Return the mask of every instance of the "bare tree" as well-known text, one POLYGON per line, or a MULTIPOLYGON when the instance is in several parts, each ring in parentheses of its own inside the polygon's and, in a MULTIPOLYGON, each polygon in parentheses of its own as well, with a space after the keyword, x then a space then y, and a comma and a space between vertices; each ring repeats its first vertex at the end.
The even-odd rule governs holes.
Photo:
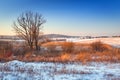
POLYGON ((35 14, 29 11, 30 12, 21 13, 23 14, 18 17, 16 22, 14 22, 14 24, 13 28, 18 36, 19 37, 25 40, 30 48, 30 49, 34 49, 33 48, 35 45, 35 49, 38 50, 38 45, 39 39, 41 35, 43 26, 42 25, 46 22, 41 14, 35 13, 35 14))

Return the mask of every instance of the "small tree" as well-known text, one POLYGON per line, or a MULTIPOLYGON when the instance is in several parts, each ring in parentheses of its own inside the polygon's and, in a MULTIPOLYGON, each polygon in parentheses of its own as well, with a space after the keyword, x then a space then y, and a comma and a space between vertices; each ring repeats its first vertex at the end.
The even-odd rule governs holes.
POLYGON ((33 46, 35 46, 35 49, 38 50, 38 44, 42 31, 43 26, 42 25, 46 22, 41 14, 36 13, 34 14, 31 12, 24 12, 26 13, 21 13, 23 14, 18 17, 16 22, 14 22, 14 24, 13 28, 18 36, 19 37, 25 40, 30 48, 31 49, 33 49, 33 46))

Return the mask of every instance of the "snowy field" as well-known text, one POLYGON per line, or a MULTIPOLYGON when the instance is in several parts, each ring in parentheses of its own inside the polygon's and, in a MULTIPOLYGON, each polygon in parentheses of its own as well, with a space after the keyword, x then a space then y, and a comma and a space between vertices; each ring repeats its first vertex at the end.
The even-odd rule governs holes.
POLYGON ((109 44, 115 47, 120 47, 120 37, 112 38, 114 37, 111 37, 107 38, 94 38, 88 39, 74 38, 55 38, 52 40, 58 40, 56 39, 60 40, 58 39, 64 39, 69 42, 73 42, 86 43, 91 43, 96 41, 100 41, 104 43, 109 44))
POLYGON ((115 47, 120 47, 120 38, 100 38, 86 39, 78 39, 70 38, 72 39, 67 39, 67 41, 73 42, 86 43, 90 43, 98 41, 100 41, 107 44, 111 45, 115 47))
MULTIPOLYGON (((23 62, 15 60, 13 61, 12 61, 4 63, 0 63, 0 80, 120 80, 120 63, 102 63, 96 62, 98 63, 93 62, 85 64, 75 62, 73 63, 61 63, 43 62, 23 62)), ((120 38, 96 38, 94 39, 67 39, 67 41, 69 41, 81 43, 91 43, 95 41, 103 41, 101 42, 109 44, 115 47, 120 47, 120 38)))
POLYGON ((120 63, 90 63, 86 64, 76 63, 58 63, 42 62, 27 62, 27 63, 15 60, 13 61, 12 61, 4 63, 0 63, 0 80, 120 80, 120 63))

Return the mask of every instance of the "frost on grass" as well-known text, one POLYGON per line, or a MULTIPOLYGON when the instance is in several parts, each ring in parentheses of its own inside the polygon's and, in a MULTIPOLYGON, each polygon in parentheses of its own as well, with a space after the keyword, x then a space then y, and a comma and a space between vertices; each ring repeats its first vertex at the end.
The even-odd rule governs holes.
POLYGON ((84 65, 80 63, 58 63, 42 62, 23 62, 15 60, 13 61, 12 61, 4 63, 0 63, 0 80, 119 80, 120 78, 120 63, 94 63, 96 62, 86 64, 84 65))

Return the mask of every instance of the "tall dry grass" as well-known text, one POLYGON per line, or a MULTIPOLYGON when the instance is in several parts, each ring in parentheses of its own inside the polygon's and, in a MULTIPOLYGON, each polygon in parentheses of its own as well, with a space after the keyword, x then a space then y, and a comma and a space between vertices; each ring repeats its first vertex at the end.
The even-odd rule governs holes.
POLYGON ((77 61, 85 63, 93 61, 100 62, 105 62, 103 61, 110 62, 120 62, 120 48, 115 48, 107 44, 101 43, 103 42, 97 41, 99 42, 95 42, 88 44, 84 44, 69 42, 52 42, 44 43, 42 46, 47 48, 47 50, 42 52, 36 52, 26 51, 24 56, 18 55, 17 54, 15 58, 12 58, 11 56, 10 60, 15 59, 17 59, 23 61, 37 61, 54 62, 62 62, 77 61), (62 50, 61 51, 57 51, 56 48, 56 46, 61 46, 62 50))
POLYGON ((73 42, 63 42, 62 45, 63 51, 68 53, 72 53, 74 50, 74 46, 75 46, 73 42))
POLYGON ((0 41, 0 59, 2 59, 10 57, 12 54, 12 50, 13 46, 12 46, 11 42, 7 41, 0 41))

